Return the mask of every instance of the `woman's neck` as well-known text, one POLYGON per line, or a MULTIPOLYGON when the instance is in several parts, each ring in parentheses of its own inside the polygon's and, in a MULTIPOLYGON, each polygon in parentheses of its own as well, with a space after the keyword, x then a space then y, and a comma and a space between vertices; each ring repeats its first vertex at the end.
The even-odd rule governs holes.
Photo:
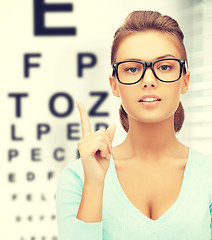
POLYGON ((174 114, 171 117, 163 121, 156 123, 144 123, 140 122, 135 119, 129 117, 129 130, 126 138, 123 143, 123 146, 126 151, 127 155, 131 158, 139 158, 151 160, 163 158, 165 156, 172 156, 176 153, 180 151, 185 151, 185 146, 179 142, 175 135, 174 126, 174 114))

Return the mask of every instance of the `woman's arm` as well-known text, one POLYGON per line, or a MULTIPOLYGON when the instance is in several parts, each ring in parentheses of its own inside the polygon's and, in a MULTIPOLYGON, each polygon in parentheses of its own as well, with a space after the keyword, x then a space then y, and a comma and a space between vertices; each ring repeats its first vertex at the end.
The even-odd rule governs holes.
POLYGON ((102 240, 102 208, 103 186, 99 186, 85 182, 84 184, 78 170, 82 168, 80 158, 72 163, 62 171, 58 183, 56 194, 56 211, 59 235, 59 240, 102 240))
POLYGON ((87 182, 85 181, 83 188, 82 196, 79 208, 77 215, 77 218, 85 222, 101 222, 102 220, 102 208, 103 194, 104 184, 101 184, 101 185, 94 182, 87 182))
POLYGON ((77 101, 77 105, 80 113, 82 132, 82 138, 78 143, 78 147, 80 155, 80 160, 74 162, 70 168, 66 168, 63 172, 59 180, 56 196, 57 211, 59 232, 60 240, 102 240, 102 204, 104 184, 105 177, 109 167, 110 161, 110 156, 112 153, 112 143, 116 127, 116 124, 109 126, 106 131, 100 129, 92 134, 89 118, 85 108, 83 104, 77 101))
POLYGON ((210 226, 211 230, 211 240, 212 240, 212 204, 209 206, 211 218, 211 222, 210 226))

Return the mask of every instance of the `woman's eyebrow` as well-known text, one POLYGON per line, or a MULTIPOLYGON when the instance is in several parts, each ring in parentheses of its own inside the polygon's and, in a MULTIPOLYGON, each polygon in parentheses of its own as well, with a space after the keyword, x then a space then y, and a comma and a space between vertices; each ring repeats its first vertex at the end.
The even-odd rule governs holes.
MULTIPOLYGON (((156 58, 155 60, 161 59, 169 57, 177 58, 175 56, 170 54, 167 54, 156 58)), ((124 60, 132 60, 143 61, 145 60, 134 58, 128 58, 124 60)))
POLYGON ((157 58, 156 59, 156 60, 168 57, 170 57, 177 58, 175 56, 170 54, 166 54, 166 55, 161 56, 157 58))

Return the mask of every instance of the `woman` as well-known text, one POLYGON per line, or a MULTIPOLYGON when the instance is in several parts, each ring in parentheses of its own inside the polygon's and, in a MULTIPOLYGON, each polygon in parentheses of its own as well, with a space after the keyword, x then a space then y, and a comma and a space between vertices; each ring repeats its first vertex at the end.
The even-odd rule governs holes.
POLYGON ((211 227, 212 205, 212 157, 205 155, 177 141, 176 134, 181 128, 184 120, 184 112, 180 99, 180 94, 186 93, 188 89, 190 74, 188 70, 186 52, 183 42, 183 34, 176 21, 168 16, 164 16, 157 12, 147 11, 135 11, 128 15, 123 25, 116 31, 112 47, 111 58, 113 73, 109 80, 113 95, 121 98, 120 119, 123 127, 127 133, 126 139, 113 149, 112 144, 116 125, 110 125, 106 131, 101 130, 91 133, 88 116, 82 103, 77 103, 81 118, 82 138, 78 144, 80 159, 71 162, 63 171, 59 179, 56 197, 57 207, 57 216, 60 240, 110 240, 135 239, 190 240, 207 240, 212 239, 211 227))

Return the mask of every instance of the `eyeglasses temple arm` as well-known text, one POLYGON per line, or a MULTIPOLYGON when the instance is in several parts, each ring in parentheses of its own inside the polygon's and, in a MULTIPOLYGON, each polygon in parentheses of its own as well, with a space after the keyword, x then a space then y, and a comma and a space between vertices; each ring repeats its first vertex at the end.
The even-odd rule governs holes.
POLYGON ((185 65, 184 63, 186 72, 187 74, 188 69, 189 71, 187 61, 185 59, 185 65))

